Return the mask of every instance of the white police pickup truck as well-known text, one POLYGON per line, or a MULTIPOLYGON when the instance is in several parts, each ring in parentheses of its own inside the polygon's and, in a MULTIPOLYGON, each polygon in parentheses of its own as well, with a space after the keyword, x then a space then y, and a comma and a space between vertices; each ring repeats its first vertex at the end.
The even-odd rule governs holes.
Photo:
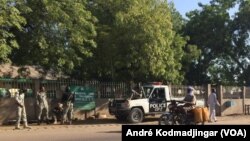
POLYGON ((109 103, 109 112, 110 114, 115 116, 118 120, 123 120, 123 121, 127 120, 132 123, 137 123, 142 122, 145 116, 150 115, 162 114, 162 113, 166 112, 168 103, 166 102, 172 99, 170 93, 169 88, 167 85, 163 85, 159 82, 154 82, 142 86, 140 92, 133 91, 130 97, 126 98, 122 98, 112 99, 109 103))

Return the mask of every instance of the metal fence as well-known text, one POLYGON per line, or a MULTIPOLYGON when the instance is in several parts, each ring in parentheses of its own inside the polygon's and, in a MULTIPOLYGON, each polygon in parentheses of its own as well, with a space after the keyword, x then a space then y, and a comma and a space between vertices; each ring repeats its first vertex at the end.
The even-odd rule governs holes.
POLYGON ((33 95, 34 84, 32 80, 28 79, 0 79, 0 97, 13 97, 16 91, 17 93, 18 89, 22 88, 26 88, 28 89, 28 93, 27 97, 29 97, 33 95))
POLYGON ((246 87, 245 92, 245 98, 250 99, 250 87, 246 87))
POLYGON ((243 97, 243 87, 233 86, 223 86, 222 93, 223 100, 224 99, 242 99, 243 97))
MULTIPOLYGON (((179 98, 183 97, 184 98, 187 93, 187 87, 189 86, 181 85, 171 85, 171 93, 173 97, 177 97, 179 98)), ((205 88, 207 87, 203 86, 194 86, 192 87, 196 90, 195 91, 194 93, 197 99, 204 99, 205 97, 205 91, 206 93, 205 88)))
POLYGON ((0 97, 8 97, 8 96, 12 97, 17 90, 21 88, 27 88, 29 93, 26 97, 32 97, 34 96, 34 92, 38 90, 37 86, 43 85, 47 91, 48 97, 53 99, 56 98, 56 93, 60 92, 64 90, 65 86, 69 85, 70 86, 74 85, 90 87, 95 89, 96 91, 96 97, 101 98, 112 98, 116 96, 117 95, 121 96, 121 97, 129 95, 131 91, 130 89, 130 85, 128 83, 120 82, 110 82, 90 81, 83 81, 66 79, 58 80, 46 80, 18 79, 0 79, 0 97))
POLYGON ((130 86, 129 84, 122 82, 99 82, 98 85, 95 86, 96 90, 97 90, 100 97, 101 98, 108 98, 121 97, 125 97, 129 95, 131 93, 130 86))
MULTIPOLYGON (((36 86, 44 85, 46 89, 48 94, 49 99, 50 98, 56 98, 56 93, 63 91, 64 87, 68 85, 75 85, 91 87, 95 89, 96 91, 96 97, 100 98, 104 98, 125 97, 131 94, 131 86, 129 83, 121 82, 111 82, 89 81, 83 81, 67 79, 52 80, 22 79, 0 79, 0 96, 2 94, 1 93, 8 92, 7 90, 13 89, 13 90, 24 87, 29 89, 30 94, 28 96, 32 97, 33 95, 34 97, 34 92, 38 89, 36 86)), ((185 97, 185 96, 187 92, 187 86, 183 85, 171 85, 170 88, 171 94, 175 97, 182 98, 180 97, 185 97)), ((195 90, 195 94, 198 100, 199 99, 204 99, 205 95, 205 86, 193 86, 195 90)))

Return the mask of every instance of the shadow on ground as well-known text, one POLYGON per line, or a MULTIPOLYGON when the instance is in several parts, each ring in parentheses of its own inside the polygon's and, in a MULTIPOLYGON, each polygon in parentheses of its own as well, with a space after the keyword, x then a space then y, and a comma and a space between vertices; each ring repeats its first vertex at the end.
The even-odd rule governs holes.
MULTIPOLYGON (((114 118, 107 118, 103 119, 94 119, 78 120, 74 120, 72 123, 72 125, 88 125, 105 124, 132 124, 127 121, 120 121, 114 118)), ((145 118, 143 122, 141 123, 145 124, 151 122, 159 121, 157 120, 160 118, 155 117, 151 117, 149 118, 145 118)), ((12 120, 4 124, 2 124, 7 126, 9 125, 13 126, 16 122, 15 120, 12 120)), ((33 121, 29 121, 29 124, 37 124, 37 121, 35 120, 31 120, 33 121)), ((52 121, 47 125, 52 125, 53 121, 52 121)), ((46 125, 46 123, 44 122, 40 124, 46 125)), ((60 125, 60 121, 59 120, 58 125, 60 125)), ((68 123, 64 124, 67 125, 67 124, 68 123)), ((140 122, 139 124, 141 124, 140 122)))
MULTIPOLYGON (((107 118, 105 119, 91 119, 76 121, 73 122, 74 125, 81 124, 132 124, 127 121, 120 121, 116 119, 112 118, 107 118)), ((146 123, 158 121, 158 118, 147 118, 141 123, 146 123)))
POLYGON ((97 132, 100 133, 121 133, 121 131, 107 131, 105 132, 97 132))

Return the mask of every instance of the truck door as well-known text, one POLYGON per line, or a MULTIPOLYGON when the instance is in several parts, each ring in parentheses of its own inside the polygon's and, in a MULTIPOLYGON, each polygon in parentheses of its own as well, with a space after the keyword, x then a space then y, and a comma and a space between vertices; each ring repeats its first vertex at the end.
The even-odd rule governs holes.
POLYGON ((150 96, 149 101, 149 112, 162 112, 166 111, 167 106, 165 94, 165 89, 163 88, 155 88, 150 96))

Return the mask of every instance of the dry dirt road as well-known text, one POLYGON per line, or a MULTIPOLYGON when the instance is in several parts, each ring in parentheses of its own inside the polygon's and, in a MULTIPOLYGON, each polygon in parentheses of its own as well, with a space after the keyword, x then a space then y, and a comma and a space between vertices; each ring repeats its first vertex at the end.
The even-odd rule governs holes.
MULTIPOLYGON (((127 123, 120 123, 113 119, 104 119, 100 120, 93 120, 78 122, 73 125, 47 125, 45 124, 38 126, 35 124, 31 124, 32 129, 28 130, 13 130, 14 125, 4 126, 0 126, 0 141, 121 141, 121 129, 122 125, 127 123)), ((250 125, 250 115, 245 116, 245 115, 230 116, 218 117, 218 122, 212 123, 206 123, 206 125, 250 125)), ((151 118, 139 124, 148 125, 157 125, 157 118, 151 118)))
POLYGON ((206 123, 208 124, 214 125, 213 124, 217 125, 215 124, 224 125, 222 124, 227 125, 250 125, 250 115, 233 115, 229 116, 217 117, 218 121, 219 122, 211 123, 206 123))

